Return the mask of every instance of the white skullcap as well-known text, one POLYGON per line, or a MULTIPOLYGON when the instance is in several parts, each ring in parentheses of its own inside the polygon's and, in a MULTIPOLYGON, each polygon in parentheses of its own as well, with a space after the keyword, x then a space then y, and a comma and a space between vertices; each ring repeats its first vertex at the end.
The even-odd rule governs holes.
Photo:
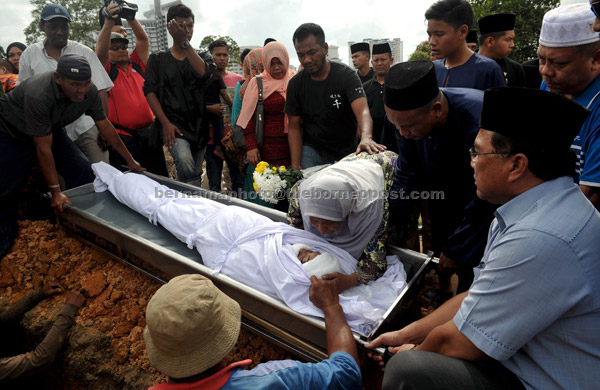
POLYGON ((600 33, 594 31, 592 26, 595 20, 595 14, 591 11, 589 3, 574 4, 562 6, 549 11, 544 16, 539 41, 540 45, 548 47, 569 47, 583 45, 600 41, 600 33))

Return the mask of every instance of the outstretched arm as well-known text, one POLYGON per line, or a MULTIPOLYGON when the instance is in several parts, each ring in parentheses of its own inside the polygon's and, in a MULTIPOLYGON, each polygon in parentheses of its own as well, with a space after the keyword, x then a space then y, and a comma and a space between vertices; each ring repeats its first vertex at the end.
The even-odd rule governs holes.
POLYGON ((341 351, 346 352, 352 356, 358 364, 359 363, 355 339, 348 325, 342 308, 339 302, 339 298, 334 282, 319 280, 315 276, 311 276, 310 280, 312 285, 309 291, 309 297, 312 303, 322 310, 324 314, 326 327, 328 356, 331 356, 334 352, 341 351))

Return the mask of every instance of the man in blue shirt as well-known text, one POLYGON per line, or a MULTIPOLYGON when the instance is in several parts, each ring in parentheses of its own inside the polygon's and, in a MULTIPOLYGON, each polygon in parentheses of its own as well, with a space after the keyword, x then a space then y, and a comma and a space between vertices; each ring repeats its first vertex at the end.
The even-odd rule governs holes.
POLYGON ((600 35, 589 27, 595 23, 595 16, 587 4, 573 4, 550 10, 544 17, 540 37, 538 52, 540 63, 539 69, 543 79, 541 89, 560 94, 588 108, 591 114, 581 128, 572 145, 572 150, 578 154, 578 163, 576 173, 574 177, 580 188, 597 209, 600 209, 600 97, 600 35))
POLYGON ((469 291, 455 297, 430 315, 397 331, 381 335, 368 347, 393 346, 391 352, 396 353, 386 367, 383 389, 567 389, 593 389, 600 383, 600 336, 600 263, 597 258, 600 248, 600 215, 572 181, 570 175, 575 171, 575 155, 568 148, 590 111, 564 97, 544 91, 520 88, 496 88, 485 91, 480 130, 471 153, 478 196, 500 205, 490 229, 486 249, 469 291), (513 116, 505 115, 509 108, 513 116))
POLYGON ((200 389, 204 390, 263 389, 361 389, 361 377, 355 341, 344 315, 334 283, 311 277, 312 286, 309 292, 310 300, 324 312, 329 358, 316 364, 287 360, 262 363, 250 370, 242 370, 253 362, 247 359, 226 366, 225 359, 238 340, 241 322, 241 310, 239 304, 216 288, 210 280, 198 274, 177 276, 158 290, 148 303, 146 314, 147 324, 144 335, 149 361, 160 371, 169 376, 169 382, 151 387, 150 390, 200 389))
POLYGON ((466 38, 473 23, 473 11, 468 1, 464 0, 439 0, 426 11, 428 42, 434 57, 439 59, 434 62, 436 69, 439 87, 450 87, 471 88, 483 90, 492 87, 506 85, 502 69, 495 61, 472 51, 467 47, 466 38))
MULTIPOLYGON (((473 267, 478 264, 484 249, 488 229, 493 217, 494 206, 477 198, 468 152, 478 132, 483 92, 478 90, 463 88, 438 88, 434 66, 428 61, 413 61, 394 65, 385 76, 384 99, 387 118, 386 131, 395 133, 399 152, 393 190, 390 197, 390 220, 397 226, 403 227, 410 223, 407 219, 412 215, 411 208, 420 200, 428 200, 431 222, 431 248, 440 258, 440 270, 454 272, 458 266, 459 282, 458 292, 465 291, 471 284, 473 267)), ((440 286, 444 292, 450 293, 450 283, 440 286)))

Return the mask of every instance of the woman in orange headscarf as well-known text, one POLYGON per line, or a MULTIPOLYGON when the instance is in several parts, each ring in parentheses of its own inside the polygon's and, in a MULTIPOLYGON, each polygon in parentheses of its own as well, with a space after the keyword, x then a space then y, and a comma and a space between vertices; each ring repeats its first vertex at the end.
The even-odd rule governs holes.
POLYGON ((259 149, 256 138, 256 125, 254 114, 258 100, 258 88, 256 78, 251 78, 247 85, 243 98, 242 109, 236 123, 243 128, 246 139, 247 158, 249 163, 254 166, 260 161, 265 161, 273 165, 290 166, 290 154, 287 136, 287 118, 284 112, 287 86, 289 81, 295 74, 289 67, 289 55, 284 45, 275 41, 267 44, 263 49, 263 61, 265 70, 260 74, 263 81, 264 124, 262 145, 259 149))

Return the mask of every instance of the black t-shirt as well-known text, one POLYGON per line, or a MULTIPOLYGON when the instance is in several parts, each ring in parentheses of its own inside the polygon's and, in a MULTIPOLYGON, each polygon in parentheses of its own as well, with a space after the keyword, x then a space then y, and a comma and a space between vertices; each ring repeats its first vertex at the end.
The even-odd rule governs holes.
POLYGON ((207 105, 220 103, 220 91, 227 88, 225 83, 221 76, 217 73, 213 72, 207 82, 207 85, 205 91, 205 100, 206 98, 205 104, 207 105))
POLYGON ((363 84, 367 82, 377 75, 371 67, 369 71, 365 76, 361 76, 358 70, 356 72, 360 80, 363 84))
POLYGON ((506 79, 506 85, 509 86, 526 87, 526 75, 523 66, 519 63, 509 58, 499 60, 495 60, 500 66, 506 79))
POLYGON ((54 70, 32 76, 24 81, 7 94, 0 98, 0 130, 9 134, 14 138, 25 139, 50 135, 54 131, 60 129, 73 122, 84 114, 89 115, 95 122, 106 118, 97 89, 93 84, 81 102, 74 102, 67 98, 57 84, 54 75, 54 70))
MULTIPOLYGON (((196 73, 187 58, 182 61, 175 59, 170 51, 150 54, 146 70, 146 78, 143 89, 146 96, 152 91, 156 94, 164 112, 169 121, 179 128, 188 142, 200 146, 206 145, 209 139, 208 130, 203 121, 205 91, 206 83, 215 67, 210 54, 204 53, 200 54, 205 63, 205 73, 202 77, 196 73)), ((175 137, 180 137, 177 133, 175 137)))
POLYGON ((289 116, 301 116, 303 135, 303 143, 315 149, 327 159, 338 160, 356 150, 357 144, 357 122, 350 104, 355 100, 365 96, 361 83, 355 71, 344 65, 331 62, 330 72, 325 80, 319 81, 312 80, 309 74, 303 70, 290 80, 287 90, 285 111, 289 116))
POLYGON ((364 83, 363 86, 367 99, 370 112, 373 123, 373 140, 378 143, 382 143, 382 135, 384 123, 385 113, 383 98, 384 85, 379 83, 375 77, 364 83))

